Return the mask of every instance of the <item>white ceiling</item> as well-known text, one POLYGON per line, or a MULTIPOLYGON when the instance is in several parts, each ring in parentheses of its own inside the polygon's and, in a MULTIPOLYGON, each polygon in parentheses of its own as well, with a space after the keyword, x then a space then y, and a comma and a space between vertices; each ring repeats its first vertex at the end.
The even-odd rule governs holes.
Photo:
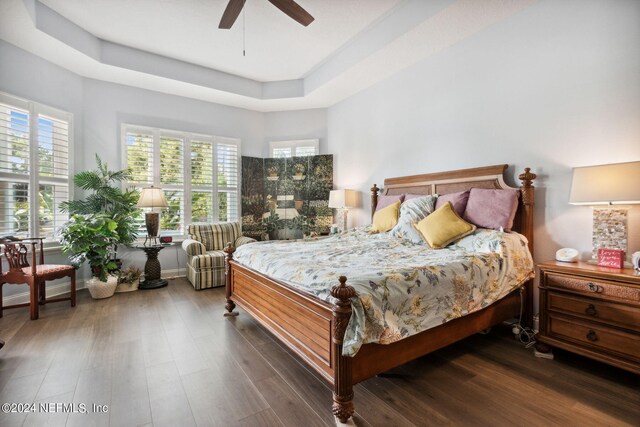
POLYGON ((186 97, 259 111, 276 111, 328 107, 452 46, 517 13, 538 0, 298 0, 316 19, 309 27, 302 27, 264 0, 247 0, 247 56, 242 58, 241 20, 230 31, 216 29, 227 1, 218 0, 0 0, 0 38, 16 46, 81 76, 186 97))
POLYGON ((401 0, 296 0, 316 19, 307 27, 298 24, 266 0, 247 0, 244 8, 246 40, 246 57, 242 56, 243 40, 242 12, 232 29, 223 31, 217 28, 228 0, 39 0, 44 4, 98 38, 131 47, 260 81, 275 81, 301 78, 327 57, 397 4, 401 0))

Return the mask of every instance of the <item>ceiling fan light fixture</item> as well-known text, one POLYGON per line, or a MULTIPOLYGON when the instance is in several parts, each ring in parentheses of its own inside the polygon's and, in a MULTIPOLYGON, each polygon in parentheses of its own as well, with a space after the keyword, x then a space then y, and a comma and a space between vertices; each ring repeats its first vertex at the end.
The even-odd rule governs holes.
MULTIPOLYGON (((310 14, 293 0, 267 0, 272 4, 295 21, 306 27, 314 21, 314 17, 310 14)), ((246 2, 246 0, 229 0, 226 7, 219 24, 219 29, 230 29, 236 21, 246 2)))

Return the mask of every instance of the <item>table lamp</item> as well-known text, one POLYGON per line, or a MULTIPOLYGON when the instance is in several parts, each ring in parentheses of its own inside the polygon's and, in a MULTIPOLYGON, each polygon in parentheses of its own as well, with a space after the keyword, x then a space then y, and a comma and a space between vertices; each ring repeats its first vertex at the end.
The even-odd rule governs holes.
POLYGON ((627 215, 628 207, 612 205, 626 205, 640 203, 640 161, 632 162, 582 167, 574 168, 569 203, 575 205, 594 205, 593 211, 592 262, 597 260, 597 253, 599 248, 622 249, 626 254, 628 245, 627 234, 627 215))
POLYGON ((151 186, 151 187, 142 189, 137 207, 142 208, 151 208, 151 210, 145 213, 145 223, 148 235, 145 241, 145 246, 147 243, 147 238, 151 245, 158 245, 159 219, 159 213, 152 210, 155 208, 166 208, 169 206, 165 197, 162 189, 151 186))
POLYGON ((331 190, 329 198, 328 207, 340 210, 339 211, 338 216, 340 222, 338 225, 339 229, 343 231, 347 229, 347 221, 348 209, 357 206, 358 199, 356 190, 344 189, 342 190, 331 190))

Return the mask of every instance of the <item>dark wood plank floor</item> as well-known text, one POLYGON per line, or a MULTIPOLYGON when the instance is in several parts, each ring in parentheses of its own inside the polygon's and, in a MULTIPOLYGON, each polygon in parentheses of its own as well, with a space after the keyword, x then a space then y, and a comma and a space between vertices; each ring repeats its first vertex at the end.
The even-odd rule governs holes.
MULTIPOLYGON (((72 310, 65 302, 42 308, 40 321, 29 321, 27 309, 8 310, 0 321, 0 336, 7 344, 0 352, 0 402, 85 404, 90 413, 0 413, 0 426, 191 426, 318 426, 335 425, 330 413, 331 395, 329 385, 307 369, 243 312, 236 318, 223 318, 223 289, 196 292, 184 279, 172 280, 168 288, 117 295, 107 300, 91 300, 86 291, 80 292, 78 306, 72 310), (91 413, 91 404, 108 405, 107 413, 91 413)), ((537 359, 512 338, 507 328, 498 328, 487 335, 477 335, 356 386, 356 426, 463 425, 511 426, 564 425, 638 425, 640 418, 640 377, 564 352, 556 351, 556 361, 537 359)))

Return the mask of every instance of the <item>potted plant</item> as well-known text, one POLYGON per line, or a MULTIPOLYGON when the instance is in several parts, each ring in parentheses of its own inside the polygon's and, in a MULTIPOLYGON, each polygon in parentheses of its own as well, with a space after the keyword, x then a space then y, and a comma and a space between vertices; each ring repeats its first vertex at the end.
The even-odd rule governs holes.
POLYGON ((278 180, 279 174, 279 170, 277 166, 273 165, 268 168, 267 171, 268 176, 267 179, 271 181, 275 181, 278 180))
POLYGON ((117 293, 134 291, 138 289, 139 280, 142 275, 142 270, 139 268, 131 265, 126 268, 122 269, 119 273, 118 282, 115 292, 117 293))
POLYGON ((297 181, 304 179, 305 177, 304 173, 306 169, 303 163, 297 163, 293 165, 294 176, 292 178, 295 180, 299 180, 297 181))
POLYGON ((278 229, 282 227, 282 222, 277 214, 274 209, 271 209, 269 215, 263 219, 263 225, 266 233, 267 233, 270 240, 274 240, 277 239, 277 234, 278 229))
POLYGON ((271 195, 267 195, 267 206, 269 210, 275 210, 277 207, 277 203, 276 198, 275 198, 271 195))
POLYGON ((131 178, 131 171, 128 169, 116 171, 110 171, 107 164, 96 154, 97 171, 84 171, 77 173, 74 177, 74 185, 90 193, 85 199, 62 202, 60 208, 61 212, 67 212, 71 215, 86 215, 101 213, 112 220, 117 224, 116 232, 117 236, 117 241, 111 254, 113 260, 120 269, 122 263, 117 258, 118 244, 131 245, 137 237, 136 223, 141 213, 140 209, 136 207, 139 197, 139 191, 133 188, 122 190, 121 183, 131 178))
POLYGON ((73 265, 77 268, 86 261, 91 268, 92 278, 86 281, 85 285, 89 290, 93 298, 98 299, 112 296, 118 283, 118 278, 113 273, 119 270, 113 256, 118 242, 117 223, 107 215, 102 213, 86 215, 73 215, 68 222, 63 225, 58 233, 63 252, 68 255, 73 265))

